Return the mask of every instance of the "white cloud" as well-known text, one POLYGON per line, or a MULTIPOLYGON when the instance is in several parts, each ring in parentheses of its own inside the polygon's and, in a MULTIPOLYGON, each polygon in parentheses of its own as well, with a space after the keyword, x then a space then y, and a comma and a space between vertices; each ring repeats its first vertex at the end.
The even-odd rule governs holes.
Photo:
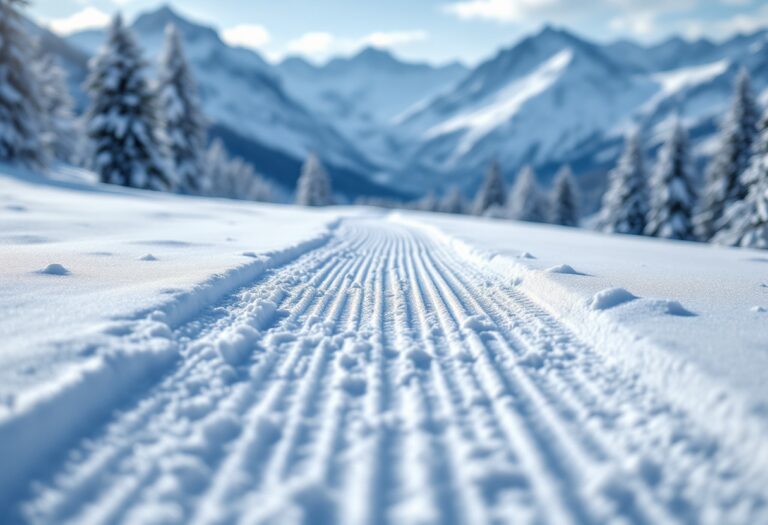
POLYGON ((768 6, 763 6, 762 8, 748 15, 737 15, 731 18, 719 22, 714 29, 717 34, 721 36, 728 36, 737 33, 751 33, 768 25, 768 6))
POLYGON ((444 6, 445 11, 462 19, 483 19, 504 22, 517 22, 545 9, 560 4, 560 0, 465 0, 444 6))
POLYGON ((374 47, 384 49, 391 49, 416 42, 423 41, 429 38, 429 34, 423 30, 413 30, 409 31, 377 31, 358 38, 339 37, 327 32, 311 32, 303 35, 287 44, 284 53, 276 53, 272 51, 267 53, 273 60, 282 55, 301 55, 307 58, 318 61, 325 59, 333 55, 348 55, 356 53, 365 47, 374 47))
POLYGON ((89 6, 76 13, 67 17, 57 19, 49 20, 47 24, 54 32, 64 35, 87 29, 100 28, 108 25, 111 19, 108 14, 94 7, 89 6))
POLYGON ((610 22, 610 27, 613 31, 628 33, 638 37, 648 37, 653 35, 656 30, 657 13, 653 11, 647 11, 614 18, 610 22))
POLYGON ((322 58, 328 55, 331 51, 337 39, 334 35, 326 32, 309 32, 294 40, 288 43, 287 48, 287 53, 298 54, 313 58, 322 58))
POLYGON ((430 35, 424 30, 416 30, 414 31, 375 32, 361 39, 361 45, 365 46, 368 45, 379 48, 390 48, 412 43, 426 40, 430 35))
POLYGON ((270 42, 271 38, 269 33, 266 28, 260 25, 250 24, 240 24, 222 31, 222 37, 225 42, 232 46, 239 46, 254 49, 261 49, 270 42))

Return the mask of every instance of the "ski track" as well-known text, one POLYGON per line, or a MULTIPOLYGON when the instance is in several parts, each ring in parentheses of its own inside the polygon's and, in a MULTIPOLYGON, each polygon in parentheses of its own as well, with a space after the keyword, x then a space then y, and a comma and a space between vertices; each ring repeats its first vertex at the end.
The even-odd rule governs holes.
POLYGON ((213 307, 173 333, 183 353, 177 368, 115 412, 109 423, 85 437, 45 479, 30 480, 26 498, 18 507, 19 521, 39 524, 80 523, 255 523, 440 524, 489 523, 768 523, 766 492, 768 473, 752 452, 725 445, 724 429, 702 427, 660 392, 645 385, 642 377, 611 367, 556 319, 498 276, 475 267, 425 232, 390 222, 347 219, 329 243, 276 270, 213 307))

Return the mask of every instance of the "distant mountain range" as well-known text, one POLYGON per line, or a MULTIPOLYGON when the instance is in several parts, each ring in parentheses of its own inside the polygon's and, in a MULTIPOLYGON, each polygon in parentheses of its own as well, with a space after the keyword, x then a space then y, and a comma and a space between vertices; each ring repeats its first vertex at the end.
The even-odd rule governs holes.
MULTIPOLYGON (((604 182, 604 175, 618 157, 623 134, 634 125, 644 131, 649 149, 656 148, 673 117, 680 116, 691 131, 700 158, 711 151, 718 120, 729 103, 737 71, 744 66, 751 73, 756 90, 765 102, 768 91, 768 31, 764 30, 718 42, 673 38, 651 47, 624 40, 600 45, 561 29, 548 27, 470 69, 456 63, 440 67, 403 62, 386 51, 369 48, 350 58, 337 58, 320 67, 294 57, 273 66, 253 51, 226 45, 214 29, 186 20, 168 7, 140 16, 132 26, 149 57, 156 57, 161 49, 165 24, 174 23, 179 28, 198 80, 205 109, 213 124, 213 133, 222 137, 233 152, 247 158, 262 172, 290 189, 294 184, 302 158, 312 149, 330 166, 335 185, 343 194, 403 197, 456 185, 469 193, 475 190, 490 159, 499 160, 509 181, 523 164, 532 163, 545 183, 562 163, 570 163, 580 180, 589 204, 594 205, 604 182)), ((73 77, 73 89, 83 80, 85 59, 96 51, 104 39, 104 31, 86 31, 63 40, 45 31, 45 47, 59 55, 73 77)))

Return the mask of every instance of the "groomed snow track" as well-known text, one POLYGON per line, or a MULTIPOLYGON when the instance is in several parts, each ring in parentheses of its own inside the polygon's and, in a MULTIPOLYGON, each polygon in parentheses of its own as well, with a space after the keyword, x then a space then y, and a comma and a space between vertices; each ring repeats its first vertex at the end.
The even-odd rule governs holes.
POLYGON ((445 524, 486 523, 768 523, 765 458, 735 445, 725 429, 701 423, 637 375, 615 368, 559 322, 501 277, 474 266, 424 231, 391 222, 347 219, 325 245, 264 276, 174 332, 183 353, 176 367, 154 384, 144 386, 101 427, 90 433, 41 479, 18 480, 30 488, 5 519, 40 524, 87 523, 249 523, 445 524))

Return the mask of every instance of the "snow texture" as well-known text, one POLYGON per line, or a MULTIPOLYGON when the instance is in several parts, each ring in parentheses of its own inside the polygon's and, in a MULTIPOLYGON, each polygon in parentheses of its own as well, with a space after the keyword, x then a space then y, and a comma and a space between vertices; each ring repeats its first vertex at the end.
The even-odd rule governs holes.
POLYGON ((89 174, 58 171, 49 181, 15 172, 2 176, 0 255, 8 254, 0 271, 0 334, 0 450, 6 451, 0 471, 0 513, 9 523, 519 523, 764 523, 768 517, 765 503, 768 469, 765 316, 749 309, 765 302, 760 252, 598 234, 551 226, 412 212, 387 216, 358 208, 309 209, 178 196, 76 182, 89 174), (559 276, 542 270, 566 264, 589 273, 590 277, 559 276), (35 273, 54 261, 73 271, 65 278, 35 273), (140 261, 150 248, 158 261, 140 261), (514 257, 529 249, 537 259, 514 257))

